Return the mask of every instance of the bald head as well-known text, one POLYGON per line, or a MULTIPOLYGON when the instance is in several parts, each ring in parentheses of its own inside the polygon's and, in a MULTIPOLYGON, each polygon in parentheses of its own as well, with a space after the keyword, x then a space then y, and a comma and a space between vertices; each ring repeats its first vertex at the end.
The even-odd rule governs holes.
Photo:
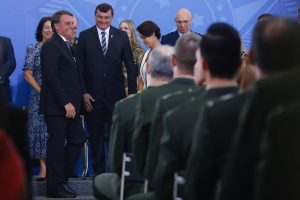
POLYGON ((191 14, 189 10, 185 8, 181 8, 177 13, 175 20, 176 21, 177 29, 180 33, 185 33, 190 31, 190 27, 192 22, 192 18, 191 14))

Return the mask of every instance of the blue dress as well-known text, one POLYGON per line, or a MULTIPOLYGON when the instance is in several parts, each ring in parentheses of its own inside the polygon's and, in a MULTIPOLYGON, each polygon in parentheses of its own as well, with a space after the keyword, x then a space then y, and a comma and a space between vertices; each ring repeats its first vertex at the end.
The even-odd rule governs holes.
MULTIPOLYGON (((47 131, 46 125, 44 120, 44 116, 39 113, 40 94, 32 88, 30 94, 29 98, 28 111, 28 136, 29 146, 30 152, 32 159, 46 159, 46 148, 48 136, 47 131)), ((34 78, 41 87, 42 82, 41 67, 40 59, 41 47, 40 42, 35 44, 31 44, 26 47, 26 54, 25 59, 24 70, 27 69, 32 70, 34 78)))

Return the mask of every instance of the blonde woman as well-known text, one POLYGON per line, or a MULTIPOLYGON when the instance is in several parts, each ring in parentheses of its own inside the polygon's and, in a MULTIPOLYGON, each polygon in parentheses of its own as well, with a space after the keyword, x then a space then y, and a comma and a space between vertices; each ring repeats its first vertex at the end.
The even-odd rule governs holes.
MULTIPOLYGON (((139 43, 137 38, 135 26, 133 21, 128 19, 126 19, 120 22, 122 23, 119 24, 119 28, 127 33, 128 36, 130 41, 131 49, 133 53, 134 61, 137 67, 138 73, 139 74, 141 63, 145 52, 144 51, 144 50, 139 43)), ((125 80, 126 87, 127 89, 127 76, 126 69, 127 68, 123 67, 123 73, 125 77, 126 82, 125 80)), ((140 83, 139 82, 140 76, 138 76, 138 87, 140 83)))

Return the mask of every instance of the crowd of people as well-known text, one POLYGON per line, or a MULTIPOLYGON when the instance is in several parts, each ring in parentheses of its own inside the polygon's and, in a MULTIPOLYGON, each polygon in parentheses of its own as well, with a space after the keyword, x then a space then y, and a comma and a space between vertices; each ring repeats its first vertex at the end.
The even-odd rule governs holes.
POLYGON ((148 192, 144 193, 144 183, 134 182, 126 183, 124 199, 174 199, 174 174, 180 172, 186 180, 180 195, 185 199, 255 200, 262 199, 299 199, 300 195, 297 187, 299 183, 298 173, 300 161, 295 155, 299 148, 296 142, 299 138, 296 133, 300 113, 295 111, 298 106, 298 85, 300 81, 300 24, 296 20, 264 14, 259 17, 253 32, 252 43, 249 52, 243 51, 239 32, 229 24, 217 22, 209 26, 206 32, 201 34, 191 30, 192 18, 190 11, 185 8, 179 9, 175 17, 177 30, 162 36, 158 25, 154 21, 146 20, 136 27, 133 21, 128 19, 121 21, 118 28, 111 25, 114 15, 113 7, 105 2, 95 8, 95 25, 83 31, 76 37, 78 20, 71 12, 62 10, 40 20, 36 29, 36 43, 27 45, 24 67, 24 78, 31 87, 27 112, 9 106, 12 101, 8 77, 13 73, 16 63, 10 38, 0 37, 0 128, 1 152, 11 156, 9 160, 0 160, 0 168, 8 169, 8 161, 16 172, 14 176, 17 199, 30 199, 31 159, 39 160, 40 171, 36 181, 46 181, 47 198, 76 198, 76 191, 68 185, 68 178, 74 174, 75 166, 87 137, 83 129, 81 116, 84 116, 92 152, 94 196, 98 199, 120 199, 123 153, 132 153, 136 170, 147 182, 148 192), (275 131, 289 126, 285 123, 290 123, 293 128, 287 129, 288 133, 275 131), (108 160, 105 159, 105 142, 109 143, 108 160), (138 41, 137 33, 146 47, 146 52, 138 41), (18 119, 19 126, 11 124, 18 119), (21 139, 17 132, 24 133, 21 139))

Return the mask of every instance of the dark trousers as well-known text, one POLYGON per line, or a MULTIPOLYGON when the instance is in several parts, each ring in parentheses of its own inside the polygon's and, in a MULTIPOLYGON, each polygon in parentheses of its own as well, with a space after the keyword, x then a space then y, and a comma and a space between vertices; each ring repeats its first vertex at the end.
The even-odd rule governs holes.
POLYGON ((46 178, 47 184, 47 190, 52 191, 59 187, 63 184, 67 182, 68 178, 72 173, 77 160, 82 150, 82 148, 86 138, 82 128, 81 118, 79 116, 72 119, 68 119, 64 116, 51 116, 47 115, 49 116, 45 116, 45 120, 49 136, 47 144, 47 158, 46 156, 47 172, 46 178))
POLYGON ((7 82, 0 83, 0 102, 2 102, 4 104, 8 104, 12 103, 12 98, 10 84, 7 80, 7 82))
POLYGON ((89 141, 91 145, 92 155, 93 165, 94 175, 97 175, 105 172, 106 163, 105 162, 105 157, 104 144, 106 137, 108 140, 111 125, 112 109, 108 109, 105 107, 98 108, 100 107, 94 107, 92 111, 87 113, 86 118, 87 126, 89 134, 89 141))

